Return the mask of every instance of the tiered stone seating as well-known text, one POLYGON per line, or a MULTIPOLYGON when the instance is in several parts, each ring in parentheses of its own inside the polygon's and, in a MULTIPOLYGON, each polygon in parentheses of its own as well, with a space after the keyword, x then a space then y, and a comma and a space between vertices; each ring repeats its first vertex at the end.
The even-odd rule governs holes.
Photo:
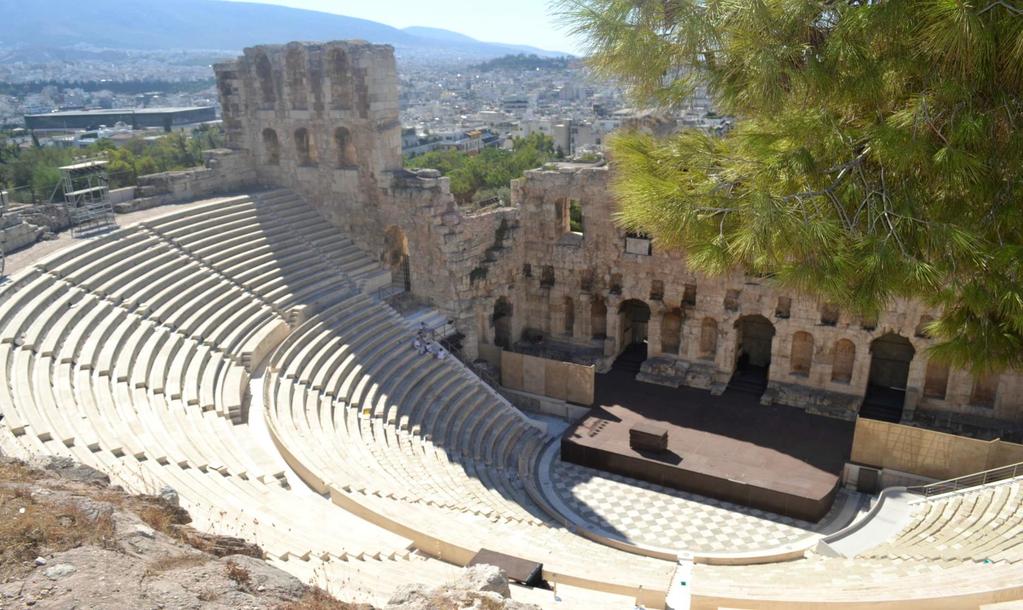
POLYGON ((369 513, 371 518, 409 536, 426 550, 463 562, 480 548, 491 548, 544 563, 546 573, 562 582, 582 582, 611 591, 650 592, 662 598, 672 571, 671 563, 629 555, 580 538, 554 525, 533 503, 520 481, 529 479, 544 438, 544 433, 453 359, 437 360, 412 349, 413 334, 393 311, 363 295, 355 295, 322 311, 292 333, 271 357, 265 386, 268 424, 288 463, 316 490, 330 495, 338 504, 369 513))
POLYGON ((13 277, 0 291, 0 449, 6 454, 24 457, 45 454, 69 457, 104 471, 132 492, 153 493, 168 485, 175 488, 200 529, 255 540, 283 568, 344 593, 358 592, 362 601, 384 602, 398 583, 446 580, 454 566, 422 555, 431 553, 461 563, 483 545, 544 562, 568 585, 575 582, 660 603, 672 565, 634 557, 584 541, 552 525, 530 499, 518 475, 530 473, 545 435, 455 360, 437 361, 411 350, 411 331, 391 309, 367 296, 391 278, 291 193, 281 191, 193 206, 63 250, 13 277), (282 455, 316 491, 331 495, 333 502, 289 480, 286 462, 246 422, 250 377, 270 350, 279 344, 267 387, 268 420, 282 455))
POLYGON ((919 560, 958 561, 1023 562, 1023 480, 1011 480, 930 498, 916 502, 913 522, 902 530, 895 538, 863 553, 861 557, 919 560))
POLYGON ((1023 591, 1023 479, 1015 479, 916 501, 913 519, 897 536, 850 559, 812 556, 804 560, 757 566, 696 566, 693 578, 694 608, 741 607, 853 607, 879 605, 886 607, 974 607, 1001 591, 1023 591))
MULTIPOLYGON (((287 488, 284 463, 249 432, 248 426, 231 423, 241 410, 247 390, 246 351, 283 323, 281 304, 263 300, 219 275, 147 226, 137 226, 64 251, 15 276, 0 294, 0 410, 3 414, 0 447, 6 454, 25 457, 41 454, 66 456, 100 469, 133 491, 153 494, 167 484, 175 488, 200 529, 256 540, 276 561, 285 561, 299 571, 295 560, 357 561, 386 567, 365 572, 370 580, 393 573, 393 564, 410 558, 410 541, 341 510, 317 495, 287 488)), ((204 219, 190 222, 195 231, 215 228, 221 220, 218 212, 256 207, 247 196, 191 212, 204 219)), ((152 223, 156 228, 191 217, 186 211, 152 223)), ((345 283, 335 275, 335 287, 345 283)))

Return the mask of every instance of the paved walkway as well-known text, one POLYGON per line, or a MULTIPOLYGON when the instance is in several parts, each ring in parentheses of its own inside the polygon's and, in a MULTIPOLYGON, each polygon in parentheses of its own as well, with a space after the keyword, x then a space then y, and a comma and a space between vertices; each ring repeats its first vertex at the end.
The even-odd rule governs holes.
POLYGON ((745 552, 762 550, 834 532, 847 524, 852 513, 843 509, 847 502, 866 504, 866 498, 859 493, 840 490, 830 511, 819 523, 815 524, 775 514, 568 463, 555 458, 549 474, 557 497, 575 514, 575 521, 588 528, 612 532, 637 544, 698 552, 745 552))
MULTIPOLYGON (((72 231, 68 229, 57 234, 55 239, 41 241, 6 255, 6 265, 4 273, 9 276, 33 264, 44 257, 64 248, 96 237, 77 238, 72 236, 72 231)), ((178 210, 182 210, 214 201, 229 198, 227 197, 213 197, 207 199, 182 203, 167 204, 136 212, 115 215, 115 221, 119 229, 136 223, 161 216, 178 210)))

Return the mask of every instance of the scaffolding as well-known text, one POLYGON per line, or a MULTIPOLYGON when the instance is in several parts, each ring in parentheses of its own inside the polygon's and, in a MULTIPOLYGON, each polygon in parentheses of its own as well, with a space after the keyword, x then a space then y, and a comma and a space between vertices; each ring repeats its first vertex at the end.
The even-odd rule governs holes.
POLYGON ((73 235, 77 237, 109 230, 116 228, 113 208, 109 196, 109 185, 106 167, 108 162, 103 159, 90 159, 60 168, 66 208, 73 228, 73 235))

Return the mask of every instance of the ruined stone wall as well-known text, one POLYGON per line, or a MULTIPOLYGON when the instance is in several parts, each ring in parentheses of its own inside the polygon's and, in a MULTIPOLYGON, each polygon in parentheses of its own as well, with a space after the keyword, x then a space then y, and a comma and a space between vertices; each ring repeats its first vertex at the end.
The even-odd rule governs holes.
POLYGON ((215 66, 221 98, 228 147, 247 152, 258 171, 258 183, 268 186, 285 186, 299 193, 320 210, 328 220, 348 233, 362 248, 375 253, 384 231, 378 211, 381 204, 381 188, 389 185, 392 173, 401 168, 400 130, 396 71, 392 47, 356 42, 334 42, 321 44, 293 43, 282 46, 260 46, 246 49, 240 59, 215 66))
MULTIPOLYGON (((926 351, 931 342, 921 328, 935 313, 919 302, 896 300, 874 320, 861 320, 837 306, 806 295, 779 290, 768 280, 740 275, 709 279, 689 270, 682 253, 661 251, 654 243, 650 255, 643 253, 644 239, 630 239, 614 222, 615 202, 609 192, 609 169, 589 166, 561 166, 555 171, 534 170, 512 184, 512 206, 473 212, 460 211, 450 194, 448 181, 432 171, 402 170, 396 69, 392 48, 355 41, 253 47, 237 60, 215 66, 230 154, 218 159, 221 168, 255 185, 284 186, 301 194, 332 223, 403 278, 407 267, 411 292, 448 313, 465 336, 465 356, 475 358, 480 344, 533 349, 606 369, 633 337, 646 335, 650 352, 640 377, 653 382, 723 390, 741 357, 771 360, 765 399, 843 418, 855 417, 872 376, 871 362, 908 350, 904 418, 955 416, 980 423, 1023 422, 1023 378, 1015 371, 984 379, 929 363, 926 351), (582 211, 582 232, 571 230, 575 206, 582 211)), ((894 367, 875 364, 874 381, 894 367)))
POLYGON ((410 172, 402 169, 397 77, 392 47, 358 42, 331 42, 322 44, 292 43, 282 46, 262 46, 246 49, 240 59, 215 66, 228 146, 246 159, 255 172, 254 185, 289 188, 300 194, 363 249, 391 268, 396 282, 402 281, 406 264, 413 294, 447 312, 470 339, 466 343, 470 357, 475 355, 476 341, 469 273, 480 264, 503 214, 467 217, 458 210, 446 181, 433 171, 410 172))
MULTIPOLYGON (((625 347, 629 338, 630 317, 619 312, 641 302, 651 310, 646 330, 649 355, 643 374, 653 381, 721 390, 731 377, 743 346, 743 321, 758 315, 773 327, 767 399, 849 419, 856 413, 867 389, 873 352, 883 358, 887 340, 898 336, 913 352, 908 368, 905 417, 913 417, 914 410, 955 413, 983 420, 1023 421, 1023 378, 1016 372, 1003 373, 994 380, 981 381, 965 370, 948 370, 943 398, 939 394, 941 375, 928 368, 927 349, 932 343, 922 328, 937 313, 920 302, 896 299, 874 320, 864 320, 818 298, 778 288, 768 280, 736 274, 722 278, 708 278, 688 269, 682 253, 661 251, 654 243, 650 256, 626 252, 627 235, 613 220, 616 204, 609 190, 610 169, 563 167, 555 171, 533 171, 513 184, 513 199, 519 211, 517 239, 503 266, 511 274, 487 282, 487 290, 479 290, 476 307, 493 306, 494 296, 509 294, 513 307, 512 333, 517 341, 524 334, 542 334, 546 340, 596 350, 604 355, 604 366, 625 347), (582 209, 582 233, 571 231, 563 216, 575 201, 582 209), (975 383, 989 383, 996 389, 989 407, 976 405, 985 398, 975 390, 975 383), (593 327, 604 323, 593 315, 594 302, 606 306, 606 338, 593 327)), ((494 326, 481 314, 480 340, 494 343, 494 326)))

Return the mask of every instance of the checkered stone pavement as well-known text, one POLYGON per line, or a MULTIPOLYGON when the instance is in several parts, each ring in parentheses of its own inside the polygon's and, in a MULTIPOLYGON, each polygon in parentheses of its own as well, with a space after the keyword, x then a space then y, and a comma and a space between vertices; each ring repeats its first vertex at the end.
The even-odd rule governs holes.
POLYGON ((552 463, 550 476, 555 492, 563 503, 575 514, 566 516, 577 521, 580 525, 622 537, 633 543, 665 548, 701 552, 741 552, 761 550, 796 541, 815 534, 822 535, 838 529, 844 525, 835 521, 845 502, 861 502, 861 495, 841 489, 829 513, 817 524, 672 489, 618 475, 563 462, 557 457, 552 463))

